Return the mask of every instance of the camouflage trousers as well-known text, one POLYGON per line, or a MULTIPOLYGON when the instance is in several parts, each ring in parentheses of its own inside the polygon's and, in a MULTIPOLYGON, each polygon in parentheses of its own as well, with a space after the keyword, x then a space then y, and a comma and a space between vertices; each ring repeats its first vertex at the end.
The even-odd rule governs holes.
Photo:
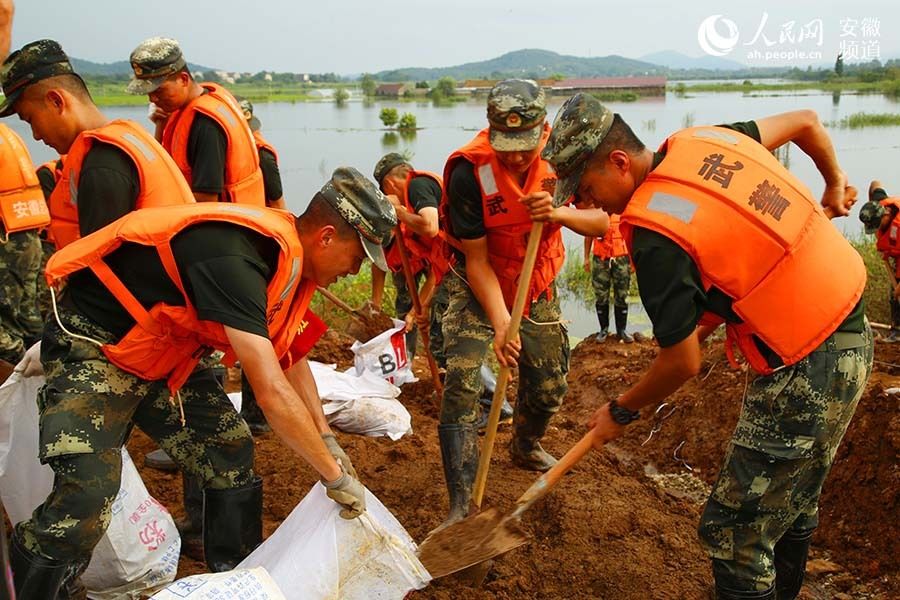
POLYGON ((631 268, 628 256, 625 256, 603 259, 593 254, 591 272, 592 285, 595 296, 595 305, 598 315, 602 310, 608 315, 610 290, 612 289, 614 306, 627 309, 627 299, 631 278, 631 268))
POLYGON ((0 224, 0 358, 15 365, 22 357, 25 350, 40 339, 43 323, 38 310, 38 278, 40 274, 41 248, 37 231, 33 230, 14 233, 7 237, 5 229, 0 224))
POLYGON ((873 356, 872 334, 867 325, 865 334, 835 334, 818 349, 798 363, 767 376, 760 376, 749 385, 738 423, 699 525, 700 542, 711 556, 717 585, 737 591, 764 591, 772 587, 775 581, 774 546, 787 531, 797 535, 813 531, 818 522, 818 500, 838 447, 852 417, 871 372, 873 356))
MULTIPOLYGON (((429 341, 429 348, 437 363, 441 367, 445 367, 446 361, 443 355, 443 334, 442 330, 443 312, 447 308, 448 298, 443 280, 436 289, 430 310, 429 341)), ((404 319, 413 308, 413 303, 404 274, 400 272, 392 272, 392 278, 396 291, 395 308, 398 319, 404 319)), ((414 328, 407 335, 407 349, 410 357, 414 356, 417 345, 418 328, 414 328)), ((415 274, 416 285, 420 285, 421 280, 427 275, 427 268, 415 274)))
MULTIPOLYGON (((492 352, 494 332, 482 307, 464 280, 466 270, 458 266, 444 278, 450 302, 444 314, 444 351, 446 358, 446 373, 440 418, 441 424, 476 423, 480 415, 479 400, 484 388, 479 370, 488 352, 492 352)), ((551 288, 553 299, 548 301, 545 294, 531 304, 529 318, 523 318, 520 333, 522 348, 519 360, 519 376, 517 402, 535 415, 552 415, 558 411, 568 388, 566 377, 569 366, 569 341, 565 326, 560 322, 561 316, 559 301, 555 288, 551 288)))
MULTIPOLYGON (((253 444, 248 427, 238 415, 209 368, 198 367, 180 392, 187 425, 182 426, 178 405, 170 401, 165 381, 145 381, 110 364, 96 344, 69 336, 52 320, 43 334, 41 356, 47 380, 38 397, 40 416, 39 454, 41 462, 52 467, 55 474, 53 490, 43 504, 34 511, 30 520, 17 524, 17 534, 28 550, 60 561, 79 562, 88 558, 110 523, 112 506, 120 488, 121 450, 135 424, 161 446, 184 472, 199 478, 205 488, 222 489, 245 486, 253 480, 253 444)), ((61 308, 59 316, 68 330, 101 341, 111 342, 113 337, 77 313, 61 308)))

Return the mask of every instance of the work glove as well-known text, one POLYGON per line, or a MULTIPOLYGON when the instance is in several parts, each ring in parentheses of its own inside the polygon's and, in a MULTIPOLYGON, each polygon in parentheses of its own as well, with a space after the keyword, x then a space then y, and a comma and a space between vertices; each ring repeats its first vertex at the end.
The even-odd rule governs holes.
POLYGON ((359 479, 357 474, 348 456, 338 443, 334 434, 332 433, 323 433, 321 436, 324 443, 333 457, 352 478, 359 479))
POLYGON ((332 482, 321 481, 326 489, 327 496, 335 502, 343 507, 340 512, 340 516, 345 519, 353 519, 361 515, 365 510, 365 488, 357 479, 353 477, 342 467, 342 473, 340 478, 332 482))
POLYGON ((43 367, 40 358, 41 343, 37 342, 26 351, 21 361, 15 366, 14 371, 20 373, 25 377, 39 376, 44 375, 43 367))

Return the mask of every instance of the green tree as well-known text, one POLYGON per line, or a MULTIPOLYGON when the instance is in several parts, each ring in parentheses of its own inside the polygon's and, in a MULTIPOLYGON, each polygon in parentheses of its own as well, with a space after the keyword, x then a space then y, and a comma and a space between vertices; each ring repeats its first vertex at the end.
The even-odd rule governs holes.
POLYGON ((438 90, 440 94, 447 98, 451 98, 455 95, 456 85, 456 81, 451 77, 447 76, 439 79, 434 90, 438 90))
POLYGON ((364 95, 367 96, 371 96, 375 95, 376 88, 377 86, 375 81, 371 74, 365 73, 362 77, 360 81, 360 86, 364 95))
POLYGON ((397 109, 393 108, 383 108, 380 112, 379 117, 385 127, 391 127, 397 124, 399 120, 399 115, 397 109))
POLYGON ((338 88, 334 94, 334 98, 336 105, 343 106, 349 98, 350 96, 346 89, 342 88, 338 88))
POLYGON ((844 66, 843 53, 839 53, 836 60, 834 69, 836 76, 841 77, 844 71, 844 66))
POLYGON ((422 80, 424 81, 420 81, 415 84, 415 88, 420 89, 429 89, 430 87, 428 81, 422 80))
POLYGON ((405 131, 413 131, 417 129, 417 120, 414 114, 410 113, 404 113, 399 120, 398 129, 405 131))

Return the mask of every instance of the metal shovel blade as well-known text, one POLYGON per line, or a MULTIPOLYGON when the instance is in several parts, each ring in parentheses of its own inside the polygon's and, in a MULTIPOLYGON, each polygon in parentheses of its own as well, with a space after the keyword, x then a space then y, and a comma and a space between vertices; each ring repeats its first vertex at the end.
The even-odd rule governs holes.
POLYGON ((531 538, 522 528, 519 519, 502 513, 495 508, 489 508, 483 511, 463 519, 429 535, 419 547, 418 554, 420 560, 434 579, 448 575, 502 554, 527 543, 531 538))

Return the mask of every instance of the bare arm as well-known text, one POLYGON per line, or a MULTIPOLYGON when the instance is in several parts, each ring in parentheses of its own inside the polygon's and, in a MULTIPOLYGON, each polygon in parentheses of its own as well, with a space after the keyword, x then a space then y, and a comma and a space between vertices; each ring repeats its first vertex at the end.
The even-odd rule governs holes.
POLYGON ((269 201, 266 205, 270 208, 274 208, 283 210, 287 210, 286 204, 283 197, 282 197, 273 201, 269 201))
MULTIPOLYGON (((617 401, 619 405, 633 411, 662 401, 682 386, 685 382, 699 373, 701 362, 701 352, 696 330, 692 334, 677 344, 661 349, 648 370, 637 383, 621 395, 617 401)), ((604 404, 594 414, 589 422, 595 437, 595 447, 599 448, 604 443, 617 437, 623 432, 624 428, 612 419, 608 404, 604 404)))
POLYGON ((586 265, 589 265, 590 263, 592 251, 593 241, 594 238, 591 236, 584 236, 584 261, 586 265))
POLYGON ((196 192, 192 192, 194 197, 197 202, 219 202, 219 195, 211 193, 198 192, 194 191, 196 192))
POLYGON ((438 212, 436 208, 430 206, 423 208, 416 213, 410 212, 400 204, 396 211, 398 220, 415 233, 425 238, 432 239, 438 234, 438 212))
POLYGON ((525 196, 519 200, 528 208, 532 220, 555 223, 564 226, 581 235, 596 237, 602 237, 606 233, 609 223, 609 216, 601 209, 577 209, 569 206, 553 207, 551 195, 547 192, 535 192, 525 196))
POLYGON ((756 121, 759 130, 761 143, 771 151, 788 142, 793 142, 812 159, 824 179, 826 186, 822 199, 823 208, 830 218, 848 215, 856 198, 856 190, 850 185, 846 174, 839 166, 834 147, 828 134, 814 110, 801 110, 766 117, 756 121))
POLYGON ((488 248, 485 236, 477 239, 461 240, 462 249, 465 255, 467 279, 473 293, 485 312, 488 319, 495 333, 495 340, 494 345, 498 360, 503 366, 513 366, 517 357, 519 345, 518 339, 512 342, 515 351, 507 358, 499 349, 505 336, 511 318, 503 297, 498 279, 488 259, 488 248))
POLYGON ((306 406, 320 435, 332 432, 323 410, 316 383, 307 359, 303 358, 286 371, 285 375, 297 394, 306 406))
POLYGON ((0 0, 0 63, 9 55, 11 44, 11 37, 14 12, 14 4, 13 0, 0 0))
POLYGON ((270 341, 264 337, 225 326, 224 330, 231 346, 234 350, 255 393, 259 405, 275 433, 295 452, 314 468, 326 482, 337 481, 342 475, 341 468, 332 456, 322 439, 315 419, 282 370, 270 341))

